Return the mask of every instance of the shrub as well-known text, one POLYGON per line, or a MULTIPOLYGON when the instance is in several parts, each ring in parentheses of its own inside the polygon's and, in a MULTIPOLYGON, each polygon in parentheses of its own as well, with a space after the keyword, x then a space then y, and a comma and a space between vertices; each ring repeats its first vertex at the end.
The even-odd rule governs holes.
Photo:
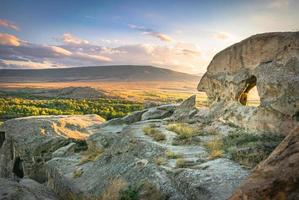
POLYGON ((154 127, 152 127, 154 126, 150 124, 150 125, 144 128, 143 129, 144 133, 149 136, 150 136, 156 141, 160 141, 165 140, 165 136, 161 131, 154 127))

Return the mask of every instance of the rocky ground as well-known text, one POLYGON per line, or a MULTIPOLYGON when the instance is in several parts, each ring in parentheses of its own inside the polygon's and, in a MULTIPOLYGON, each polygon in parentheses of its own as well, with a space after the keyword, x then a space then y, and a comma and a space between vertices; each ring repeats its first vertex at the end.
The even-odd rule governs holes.
POLYGON ((295 33, 272 33, 253 36, 217 54, 208 67, 208 71, 200 82, 199 89, 208 93, 210 106, 206 108, 195 108, 195 96, 192 96, 179 105, 162 105, 135 112, 123 117, 105 122, 101 117, 95 115, 75 116, 52 116, 20 118, 6 121, 0 136, 0 197, 4 199, 100 199, 104 200, 123 199, 178 199, 218 199, 249 200, 262 199, 299 199, 299 133, 298 112, 299 103, 298 84, 299 34, 295 33), (247 93, 256 84, 261 100, 261 105, 257 107, 246 106, 247 93))

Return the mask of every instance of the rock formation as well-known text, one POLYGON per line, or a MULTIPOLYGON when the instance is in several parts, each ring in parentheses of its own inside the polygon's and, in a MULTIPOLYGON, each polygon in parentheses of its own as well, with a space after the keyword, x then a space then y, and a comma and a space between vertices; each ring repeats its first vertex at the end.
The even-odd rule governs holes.
POLYGON ((261 131, 274 132, 288 134, 295 126, 298 120, 299 110, 299 32, 288 32, 284 33, 269 33, 256 35, 237 43, 218 53, 213 59, 209 65, 206 73, 201 80, 198 86, 198 90, 206 92, 214 112, 208 114, 213 117, 221 115, 228 120, 240 126, 261 131), (240 105, 246 103, 246 95, 251 88, 256 85, 261 101, 261 105, 257 108, 245 108, 240 105))
POLYGON ((299 126, 298 122, 299 78, 299 32, 294 33, 270 33, 253 36, 218 53, 211 62, 206 73, 199 84, 198 89, 207 93, 210 103, 208 108, 196 108, 196 96, 192 96, 180 104, 162 105, 134 112, 124 117, 105 122, 101 117, 95 115, 75 116, 47 116, 19 118, 6 121, 0 136, 0 194, 8 199, 47 199, 77 199, 118 199, 122 194, 124 199, 128 199, 128 195, 134 195, 141 199, 166 199, 175 200, 188 199, 219 200, 231 198, 232 200, 277 199, 298 199, 298 158, 299 126), (261 105, 257 107, 246 106, 246 96, 249 90, 256 85, 261 99, 261 105), (276 147, 269 157, 254 168, 251 174, 245 163, 268 154, 276 147), (279 139, 272 143, 261 139, 286 137, 281 144, 276 143, 279 139), (245 155, 244 162, 238 162, 238 158, 245 155), (226 141, 229 137, 234 141, 226 141), (247 142, 248 146, 241 146, 247 142), (267 152, 259 156, 260 152, 267 152), (288 134, 293 129, 292 133, 288 134))

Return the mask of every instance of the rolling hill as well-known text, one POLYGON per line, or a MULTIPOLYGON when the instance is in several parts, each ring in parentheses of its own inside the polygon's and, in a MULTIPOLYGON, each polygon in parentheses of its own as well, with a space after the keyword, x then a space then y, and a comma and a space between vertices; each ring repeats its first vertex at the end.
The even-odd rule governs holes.
POLYGON ((166 69, 150 66, 124 65, 114 65, 112 66, 81 67, 71 68, 40 69, 0 69, 0 82, 44 82, 63 82, 90 81, 198 81, 200 77, 198 76, 166 69))

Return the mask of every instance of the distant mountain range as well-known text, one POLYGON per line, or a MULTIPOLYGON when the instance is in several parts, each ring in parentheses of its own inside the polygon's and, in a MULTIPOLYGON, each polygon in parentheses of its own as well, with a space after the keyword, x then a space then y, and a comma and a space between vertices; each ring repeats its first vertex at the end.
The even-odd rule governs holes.
POLYGON ((150 66, 122 65, 106 66, 86 67, 66 68, 44 69, 0 69, 0 82, 63 82, 68 81, 72 82, 77 81, 198 81, 200 78, 200 76, 188 74, 166 69, 150 66))

